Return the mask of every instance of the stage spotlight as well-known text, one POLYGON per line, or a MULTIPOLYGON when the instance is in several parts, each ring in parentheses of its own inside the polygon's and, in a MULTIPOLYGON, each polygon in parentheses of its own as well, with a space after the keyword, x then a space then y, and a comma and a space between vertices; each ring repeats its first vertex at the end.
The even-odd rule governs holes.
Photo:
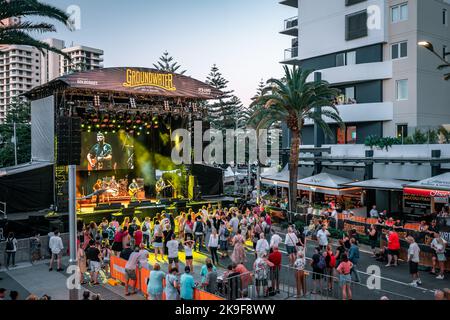
POLYGON ((100 96, 96 95, 94 97, 94 105, 95 107, 99 107, 100 105, 100 96))
POLYGON ((100 125, 98 124, 94 127, 99 128, 100 128, 100 125))
POLYGON ((130 105, 132 109, 136 109, 136 103, 135 98, 130 98, 130 105))
POLYGON ((169 101, 164 101, 164 110, 168 112, 170 112, 171 108, 170 107, 169 101))

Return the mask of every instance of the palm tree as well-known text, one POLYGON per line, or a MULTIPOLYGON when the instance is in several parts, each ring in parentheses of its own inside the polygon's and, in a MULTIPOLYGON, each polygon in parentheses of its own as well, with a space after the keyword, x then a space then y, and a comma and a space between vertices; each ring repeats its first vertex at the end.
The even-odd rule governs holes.
POLYGON ((37 32, 41 33, 48 32, 55 32, 56 28, 53 24, 42 22, 36 22, 22 21, 22 18, 36 16, 50 18, 63 23, 72 31, 72 23, 68 14, 62 10, 50 5, 34 0, 0 0, 0 45, 25 45, 35 47, 42 51, 47 50, 55 52, 67 56, 58 49, 52 47, 46 43, 36 39, 29 34, 31 32, 37 32), (14 23, 3 23, 14 18, 20 18, 20 20, 14 23))
POLYGON ((301 133, 307 119, 312 120, 321 127, 325 134, 329 136, 333 134, 328 124, 323 120, 322 116, 330 119, 336 122, 339 126, 343 127, 344 125, 338 111, 333 102, 336 97, 339 93, 338 89, 330 88, 329 83, 325 81, 315 82, 308 82, 307 79, 312 72, 296 67, 291 69, 286 66, 284 67, 285 75, 283 79, 269 79, 259 98, 258 96, 251 105, 261 105, 265 107, 258 108, 252 116, 251 121, 256 121, 259 128, 268 127, 277 121, 285 121, 291 133, 291 140, 289 166, 290 173, 289 182, 289 208, 291 212, 295 211, 297 206, 296 202, 298 173, 299 149, 301 144, 301 133))

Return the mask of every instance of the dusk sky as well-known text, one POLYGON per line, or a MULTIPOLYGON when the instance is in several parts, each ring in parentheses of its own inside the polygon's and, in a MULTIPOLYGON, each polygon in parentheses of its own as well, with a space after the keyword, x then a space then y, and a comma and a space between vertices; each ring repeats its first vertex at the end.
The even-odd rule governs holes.
POLYGON ((71 5, 78 5, 81 9, 81 30, 70 32, 62 24, 57 25, 58 33, 41 35, 42 39, 51 37, 65 40, 67 45, 81 44, 105 50, 104 67, 121 66, 151 67, 165 49, 187 70, 187 75, 204 81, 214 63, 218 65, 223 75, 230 81, 229 85, 243 101, 245 105, 249 103, 261 78, 279 77, 282 73, 282 65, 278 63, 283 59, 283 50, 289 47, 290 37, 279 34, 283 26, 283 20, 297 15, 296 9, 278 4, 278 0, 114 0, 47 0, 47 2, 64 9, 71 5))

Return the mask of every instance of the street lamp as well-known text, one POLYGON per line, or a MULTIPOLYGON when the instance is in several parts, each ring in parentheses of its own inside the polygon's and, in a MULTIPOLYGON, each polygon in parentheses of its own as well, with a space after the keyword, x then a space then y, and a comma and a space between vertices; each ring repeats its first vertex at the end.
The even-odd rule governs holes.
MULTIPOLYGON (((420 41, 419 40, 418 45, 425 48, 431 52, 441 60, 444 64, 439 66, 438 69, 441 70, 445 68, 449 68, 450 67, 450 63, 446 60, 446 56, 449 55, 450 55, 450 52, 443 52, 444 56, 442 58, 434 49, 434 47, 432 43, 428 41, 420 41)), ((449 73, 444 76, 445 81, 446 80, 450 80, 450 73, 449 73)))

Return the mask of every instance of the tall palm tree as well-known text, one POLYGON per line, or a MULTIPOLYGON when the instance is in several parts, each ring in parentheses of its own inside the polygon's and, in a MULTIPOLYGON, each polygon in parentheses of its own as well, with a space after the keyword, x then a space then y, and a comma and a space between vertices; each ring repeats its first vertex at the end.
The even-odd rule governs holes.
POLYGON ((308 82, 307 79, 312 72, 296 67, 291 69, 286 66, 284 67, 285 75, 283 79, 271 79, 267 81, 267 85, 263 90, 260 97, 254 100, 252 105, 263 105, 263 108, 258 108, 252 116, 251 121, 256 121, 259 128, 268 127, 276 121, 285 121, 291 133, 291 140, 289 166, 290 175, 289 180, 289 208, 291 212, 295 211, 297 206, 296 195, 297 197, 297 191, 299 151, 301 143, 301 133, 307 119, 312 120, 321 127, 325 134, 329 136, 333 134, 328 124, 323 120, 322 116, 330 119, 336 122, 339 126, 343 127, 344 125, 338 111, 333 102, 336 97, 339 93, 338 89, 330 88, 329 83, 325 81, 315 82, 308 82))
POLYGON ((53 24, 44 22, 38 22, 36 23, 22 20, 23 18, 37 16, 52 19, 63 23, 71 30, 73 30, 73 25, 69 15, 64 11, 53 6, 34 0, 0 0, 0 45, 26 45, 38 48, 40 50, 47 50, 66 55, 57 49, 52 47, 46 43, 38 40, 31 36, 29 32, 37 32, 41 33, 48 32, 55 32, 56 28, 53 24), (7 24, 3 22, 14 18, 21 18, 17 23, 7 24))

